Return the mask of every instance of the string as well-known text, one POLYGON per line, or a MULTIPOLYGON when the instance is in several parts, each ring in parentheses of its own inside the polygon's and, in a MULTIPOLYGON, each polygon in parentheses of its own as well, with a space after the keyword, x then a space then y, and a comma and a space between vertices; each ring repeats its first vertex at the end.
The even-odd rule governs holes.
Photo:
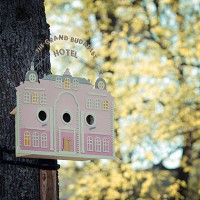
POLYGON ((16 153, 15 152, 15 150, 11 150, 4 147, 5 148, 0 148, 0 164, 2 164, 17 165, 21 166, 34 168, 46 170, 58 170, 60 167, 60 165, 56 163, 57 164, 47 163, 48 161, 47 159, 45 164, 43 161, 44 160, 39 160, 39 163, 37 164, 32 163, 28 163, 23 161, 15 160, 17 161, 9 160, 4 159, 4 155, 3 157, 4 152, 10 154, 16 153))
MULTIPOLYGON (((35 66, 35 67, 41 64, 41 62, 45 61, 45 60, 51 56, 51 54, 47 56, 38 62, 35 66)), ((79 56, 77 56, 78 59, 82 61, 82 63, 87 64, 85 65, 89 66, 91 65, 86 62, 88 61, 86 61, 82 58, 79 56)), ((97 71, 99 69, 100 65, 99 66, 96 62, 97 67, 98 65, 97 71)), ((69 55, 65 55, 63 56, 67 56, 69 55)))
MULTIPOLYGON (((91 65, 84 60, 84 59, 79 56, 77 56, 78 59, 82 61, 82 63, 83 63, 90 67, 91 65)), ((35 67, 39 65, 39 64, 45 60, 50 57, 51 53, 50 51, 50 55, 47 56, 38 62, 35 66, 35 67)), ((32 60, 32 62, 33 64, 37 53, 41 52, 39 51, 37 51, 35 50, 32 60)), ((98 70, 96 71, 99 71, 100 66, 97 62, 95 65, 97 65, 94 67, 98 70)), ((46 45, 46 43, 45 43, 41 45, 43 51, 44 48, 44 45, 46 45)), ((40 45, 36 48, 37 50, 40 46, 40 45)), ((67 56, 69 55, 64 55, 67 56)))

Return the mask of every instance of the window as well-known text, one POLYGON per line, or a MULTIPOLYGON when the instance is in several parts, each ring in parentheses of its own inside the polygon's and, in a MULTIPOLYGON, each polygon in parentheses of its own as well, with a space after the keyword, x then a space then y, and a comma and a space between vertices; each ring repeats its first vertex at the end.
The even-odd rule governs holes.
POLYGON ((26 91, 24 93, 24 103, 30 103, 30 93, 26 91))
POLYGON ((88 98, 86 104, 86 108, 91 109, 92 109, 93 105, 92 106, 93 103, 91 98, 88 98))
POLYGON ((101 140, 98 136, 96 139, 95 137, 95 151, 97 152, 101 152, 101 140))
POLYGON ((99 89, 104 89, 105 85, 103 81, 99 81, 98 86, 99 89))
POLYGON ((103 110, 108 110, 109 104, 108 105, 108 100, 104 100, 103 105, 103 110))
POLYGON ((100 100, 99 99, 95 99, 95 108, 96 110, 100 110, 100 100))
POLYGON ((47 134, 46 133, 42 133, 41 136, 41 147, 43 148, 47 148, 47 134))
POLYGON ((40 96, 40 104, 46 104, 47 102, 47 98, 45 93, 41 93, 40 96))
POLYGON ((36 92, 35 91, 32 95, 32 103, 34 104, 38 104, 38 93, 36 92))
POLYGON ((30 132, 29 131, 25 131, 24 134, 24 146, 30 146, 31 141, 30 140, 30 132))
POLYGON ((68 78, 66 78, 64 82, 64 88, 66 89, 70 89, 70 79, 68 78))
POLYGON ((72 151, 72 143, 71 145, 72 141, 70 137, 66 137, 68 138, 64 138, 64 146, 63 151, 72 151))
POLYGON ((76 79, 74 79, 73 82, 73 88, 77 90, 79 85, 79 81, 76 79))
POLYGON ((31 82, 35 82, 37 78, 35 74, 33 73, 32 72, 29 76, 30 83, 31 82))
POLYGON ((92 137, 88 136, 90 137, 87 137, 87 151, 93 151, 93 141, 92 137))
POLYGON ((39 147, 39 134, 36 132, 34 132, 32 136, 33 146, 34 147, 39 147))
POLYGON ((59 76, 57 76, 56 79, 56 87, 61 88, 62 88, 62 78, 59 76))
POLYGON ((109 142, 107 138, 104 138, 103 141, 103 152, 109 152, 109 142))

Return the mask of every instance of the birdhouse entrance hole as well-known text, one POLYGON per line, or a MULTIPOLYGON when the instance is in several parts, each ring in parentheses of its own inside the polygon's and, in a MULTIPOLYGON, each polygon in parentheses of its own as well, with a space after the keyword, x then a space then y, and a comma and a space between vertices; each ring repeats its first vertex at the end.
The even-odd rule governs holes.
POLYGON ((93 125, 94 123, 94 117, 92 115, 88 115, 86 118, 86 120, 89 125, 93 125))

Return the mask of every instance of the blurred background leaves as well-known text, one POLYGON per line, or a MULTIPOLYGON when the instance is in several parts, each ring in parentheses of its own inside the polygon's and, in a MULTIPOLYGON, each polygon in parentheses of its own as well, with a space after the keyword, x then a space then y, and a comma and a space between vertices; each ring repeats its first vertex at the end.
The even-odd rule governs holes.
POLYGON ((68 66, 73 74, 88 78, 93 84, 99 69, 103 71, 103 75, 108 85, 108 89, 115 98, 115 144, 116 160, 95 160, 83 162, 77 162, 71 161, 65 162, 59 172, 60 182, 60 199, 95 199, 102 199, 165 200, 179 200, 183 199, 200 200, 200 75, 200 0, 110 0, 106 1, 90 0, 76 0, 72 1, 56 0, 45 1, 47 20, 51 27, 51 35, 69 35, 69 41, 56 41, 51 44, 51 51, 68 48, 75 50, 83 60, 77 59, 67 56, 51 57, 52 73, 62 74, 68 66), (82 45, 70 42, 70 37, 82 39, 92 46, 98 56, 94 60, 89 51, 82 45))

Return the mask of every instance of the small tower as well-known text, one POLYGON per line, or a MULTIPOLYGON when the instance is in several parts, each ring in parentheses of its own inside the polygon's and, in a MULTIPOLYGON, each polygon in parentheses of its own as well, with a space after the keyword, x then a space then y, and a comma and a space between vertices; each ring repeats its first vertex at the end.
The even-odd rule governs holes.
POLYGON ((99 77, 96 81, 95 84, 95 88, 102 90, 105 90, 106 88, 106 83, 104 79, 102 77, 103 72, 100 70, 99 73, 99 77))
POLYGON ((34 64, 35 63, 31 62, 31 67, 30 71, 27 72, 25 78, 26 81, 34 82, 38 82, 38 77, 37 73, 34 69, 34 64))
POLYGON ((71 74, 69 68, 66 68, 66 69, 63 75, 71 76, 71 74))

